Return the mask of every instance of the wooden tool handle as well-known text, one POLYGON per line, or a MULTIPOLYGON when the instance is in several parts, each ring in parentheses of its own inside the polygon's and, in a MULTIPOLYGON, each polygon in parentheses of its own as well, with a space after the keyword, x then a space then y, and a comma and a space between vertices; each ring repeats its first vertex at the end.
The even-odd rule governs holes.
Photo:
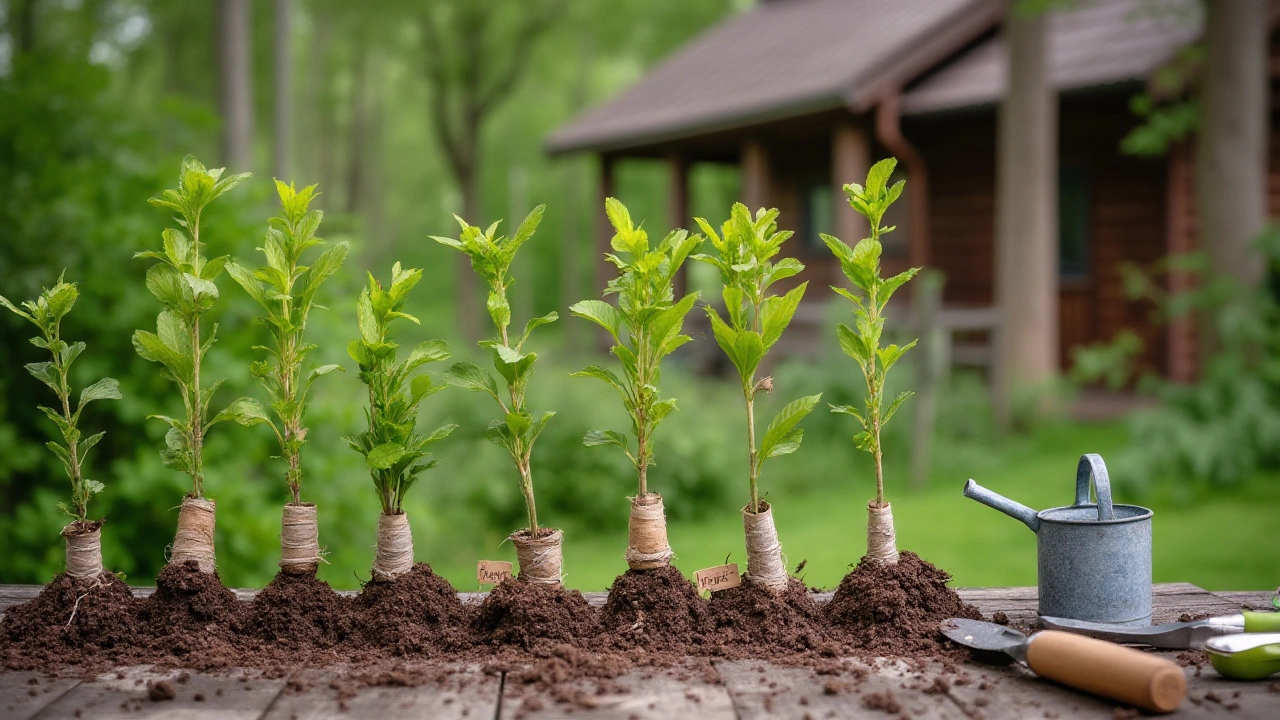
POLYGON ((1095 694, 1107 697, 1153 712, 1172 712, 1179 706, 1186 694, 1186 679, 1181 669, 1171 661, 1113 643, 1070 633, 1051 631, 1043 631, 1033 635, 1027 649, 1027 664, 1037 675, 1095 694))

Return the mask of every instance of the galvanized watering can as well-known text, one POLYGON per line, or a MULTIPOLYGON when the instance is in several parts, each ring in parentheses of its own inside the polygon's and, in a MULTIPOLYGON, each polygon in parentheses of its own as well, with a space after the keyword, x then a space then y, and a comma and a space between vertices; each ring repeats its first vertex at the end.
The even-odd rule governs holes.
POLYGON ((1048 509, 1038 512, 982 487, 970 479, 964 487, 964 495, 1024 522, 1038 537, 1039 615, 1136 626, 1149 625, 1152 611, 1151 510, 1138 506, 1113 504, 1108 474, 1101 456, 1087 453, 1079 458, 1074 505, 1048 509), (1098 500, 1090 503, 1090 479, 1098 500))

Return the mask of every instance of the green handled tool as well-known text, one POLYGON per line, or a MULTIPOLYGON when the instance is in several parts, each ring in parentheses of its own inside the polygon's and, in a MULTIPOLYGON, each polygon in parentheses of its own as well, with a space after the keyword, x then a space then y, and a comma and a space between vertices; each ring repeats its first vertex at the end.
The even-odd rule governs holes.
POLYGON ((1045 616, 1039 618, 1040 627, 1079 634, 1120 643, 1138 643, 1164 649, 1197 649, 1203 647, 1210 638, 1245 633, 1280 633, 1280 612, 1265 612, 1243 611, 1239 613, 1186 622, 1173 622, 1150 627, 1130 627, 1045 616))
POLYGON ((1208 655, 1213 666, 1224 677, 1239 680, 1254 680, 1266 678, 1280 671, 1280 631, 1270 633, 1238 634, 1213 637, 1205 641, 1203 648, 1208 655))

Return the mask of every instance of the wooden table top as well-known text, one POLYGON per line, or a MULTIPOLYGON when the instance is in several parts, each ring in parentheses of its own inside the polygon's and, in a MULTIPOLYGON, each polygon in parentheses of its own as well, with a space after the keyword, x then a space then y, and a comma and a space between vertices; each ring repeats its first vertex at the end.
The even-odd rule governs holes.
MULTIPOLYGON (((60 720, 66 718, 354 719, 411 717, 456 720, 586 718, 616 720, 706 718, 710 720, 788 720, 921 718, 925 719, 1004 720, 1135 717, 1116 705, 1038 678, 1019 666, 964 665, 959 673, 945 673, 948 682, 934 684, 945 672, 938 662, 922 666, 888 659, 867 665, 848 658, 841 663, 868 673, 857 684, 824 676, 811 668, 778 666, 760 661, 712 661, 714 676, 690 677, 649 668, 635 670, 599 688, 589 680, 576 681, 588 702, 562 703, 531 686, 507 688, 503 674, 485 674, 479 666, 460 667, 438 680, 414 687, 364 687, 353 692, 342 689, 342 671, 302 670, 287 678, 267 678, 248 670, 214 675, 194 674, 145 666, 121 668, 93 679, 51 678, 28 672, 0 673, 0 718, 7 720, 60 720), (146 690, 149 681, 171 680, 177 693, 173 700, 151 701, 146 690)), ((1280 720, 1280 677, 1248 683, 1224 680, 1206 665, 1186 668, 1189 684, 1188 699, 1172 718, 1206 717, 1280 720)), ((1244 608, 1269 609, 1273 592, 1209 592, 1187 582, 1154 586, 1154 623, 1176 620, 1182 613, 1228 614, 1244 608)), ((1028 623, 1035 618, 1036 588, 959 589, 959 595, 988 615, 1003 610, 1013 623, 1028 623)), ((40 586, 0 586, 0 609, 34 597, 40 586)), ((603 604, 606 593, 583 593, 592 604, 603 604)), ((252 598, 254 591, 236 590, 241 599, 252 598)), ((461 593, 462 598, 474 601, 479 593, 461 593)))

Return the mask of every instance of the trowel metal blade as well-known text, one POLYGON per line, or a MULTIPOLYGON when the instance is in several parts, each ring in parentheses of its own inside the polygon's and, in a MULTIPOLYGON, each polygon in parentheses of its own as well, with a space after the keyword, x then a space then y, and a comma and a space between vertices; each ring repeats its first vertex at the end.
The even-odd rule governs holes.
POLYGON ((1024 644, 1027 639, 1026 635, 1014 629, 993 623, 962 618, 946 619, 940 623, 940 631, 951 640, 977 650, 1003 652, 1012 654, 1014 650, 1024 644))

